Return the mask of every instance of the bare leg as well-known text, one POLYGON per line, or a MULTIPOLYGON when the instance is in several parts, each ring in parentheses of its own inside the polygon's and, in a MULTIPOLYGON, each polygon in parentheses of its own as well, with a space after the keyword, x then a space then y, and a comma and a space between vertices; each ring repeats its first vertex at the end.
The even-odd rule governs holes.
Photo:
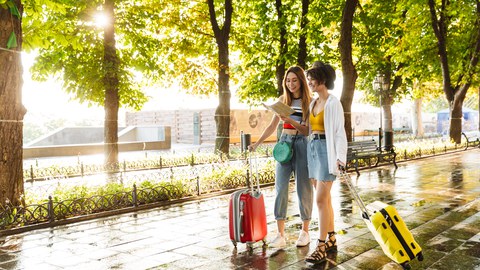
POLYGON ((310 220, 306 220, 302 221, 302 230, 308 233, 309 228, 310 220))
MULTIPOLYGON (((318 181, 316 187, 316 201, 318 210, 319 218, 319 239, 324 240, 326 239, 329 227, 332 221, 331 212, 332 211, 329 206, 330 192, 332 185, 333 181, 318 181)), ((331 201, 330 204, 331 207, 331 201)))
POLYGON ((329 213, 330 220, 328 221, 330 221, 328 225, 328 232, 333 232, 334 230, 334 213, 333 209, 331 195, 329 191, 328 194, 328 206, 330 214, 329 213))
POLYGON ((278 233, 283 237, 285 237, 285 220, 277 220, 277 225, 278 233))

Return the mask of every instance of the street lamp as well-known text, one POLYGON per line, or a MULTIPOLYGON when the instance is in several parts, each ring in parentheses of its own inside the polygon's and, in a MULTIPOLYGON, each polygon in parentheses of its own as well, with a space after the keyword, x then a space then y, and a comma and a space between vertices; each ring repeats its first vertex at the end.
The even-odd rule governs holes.
POLYGON ((379 148, 381 152, 382 150, 382 136, 383 130, 382 109, 382 97, 384 93, 384 92, 389 90, 389 83, 387 79, 384 75, 385 74, 378 73, 380 74, 377 74, 374 80, 373 85, 374 90, 378 91, 379 93, 379 100, 380 118, 379 137, 378 142, 379 140, 379 148))

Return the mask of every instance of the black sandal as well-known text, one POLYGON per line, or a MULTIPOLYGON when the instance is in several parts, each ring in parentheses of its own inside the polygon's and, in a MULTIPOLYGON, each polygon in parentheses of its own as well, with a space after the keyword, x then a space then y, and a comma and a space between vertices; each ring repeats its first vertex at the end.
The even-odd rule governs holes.
POLYGON ((336 252, 337 250, 336 238, 334 238, 335 232, 329 232, 328 234, 328 238, 325 243, 326 247, 326 251, 329 252, 336 252))
POLYGON ((309 256, 305 257, 305 261, 310 263, 317 264, 324 262, 326 259, 326 248, 325 241, 321 240, 318 240, 317 242, 317 246, 316 248, 309 256))

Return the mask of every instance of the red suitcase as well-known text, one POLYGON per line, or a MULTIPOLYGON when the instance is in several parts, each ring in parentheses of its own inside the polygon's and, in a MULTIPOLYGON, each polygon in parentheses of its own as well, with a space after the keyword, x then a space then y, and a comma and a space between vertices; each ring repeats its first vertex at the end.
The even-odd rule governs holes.
MULTIPOLYGON (((238 242, 247 244, 247 249, 253 249, 252 244, 258 241, 262 240, 264 245, 266 244, 267 226, 264 199, 259 187, 258 170, 257 173, 257 187, 253 188, 245 189, 234 192, 231 196, 229 206, 229 224, 230 238, 236 248, 238 242)), ((252 168, 251 157, 250 159, 250 165, 252 168)))

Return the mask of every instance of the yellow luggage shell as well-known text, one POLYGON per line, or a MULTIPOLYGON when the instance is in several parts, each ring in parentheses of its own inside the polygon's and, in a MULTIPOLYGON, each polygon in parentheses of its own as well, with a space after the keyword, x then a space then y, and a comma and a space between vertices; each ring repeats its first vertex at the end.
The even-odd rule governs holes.
POLYGON ((405 223, 398 213, 395 207, 379 202, 375 202, 376 205, 382 204, 383 208, 374 212, 370 218, 370 222, 366 221, 370 229, 386 255, 399 264, 413 260, 421 250, 420 245, 415 241, 413 236, 407 227, 405 223))

